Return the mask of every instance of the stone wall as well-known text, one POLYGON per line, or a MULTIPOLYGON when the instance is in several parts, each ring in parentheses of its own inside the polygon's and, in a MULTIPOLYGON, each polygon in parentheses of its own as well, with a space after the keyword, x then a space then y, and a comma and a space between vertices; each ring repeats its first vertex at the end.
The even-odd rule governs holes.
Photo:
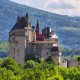
POLYGON ((23 62, 24 64, 25 58, 25 40, 24 36, 17 36, 13 37, 13 36, 9 38, 9 56, 13 58, 18 62, 22 64, 23 62))

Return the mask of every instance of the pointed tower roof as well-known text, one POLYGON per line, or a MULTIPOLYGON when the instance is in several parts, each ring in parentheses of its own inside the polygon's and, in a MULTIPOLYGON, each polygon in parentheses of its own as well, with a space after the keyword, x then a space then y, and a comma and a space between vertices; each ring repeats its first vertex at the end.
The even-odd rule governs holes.
POLYGON ((37 23, 36 28, 39 28, 40 27, 39 22, 39 20, 37 20, 37 23))
POLYGON ((16 23, 12 29, 11 31, 17 29, 24 29, 25 26, 26 28, 29 24, 29 17, 27 12, 26 15, 27 16, 20 16, 18 15, 16 23))
POLYGON ((39 21, 37 19, 36 30, 36 34, 39 34, 40 32, 40 28, 39 21))
POLYGON ((27 12, 26 14, 26 26, 27 28, 30 23, 29 20, 29 16, 27 12))
POLYGON ((28 12, 27 14, 26 12, 26 17, 29 18, 28 12))
POLYGON ((19 21, 20 17, 18 14, 17 20, 19 21))

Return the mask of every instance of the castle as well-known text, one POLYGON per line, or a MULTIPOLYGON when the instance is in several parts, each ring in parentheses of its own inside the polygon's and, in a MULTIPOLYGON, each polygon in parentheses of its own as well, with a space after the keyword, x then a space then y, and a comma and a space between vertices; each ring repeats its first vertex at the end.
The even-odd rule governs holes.
POLYGON ((50 28, 49 27, 45 27, 42 31, 41 33, 40 31, 40 27, 38 19, 37 22, 35 29, 36 28, 35 30, 33 25, 32 27, 30 20, 29 22, 29 17, 27 13, 26 16, 18 16, 17 21, 13 28, 12 29, 9 33, 9 56, 16 60, 17 62, 22 64, 29 58, 35 57, 36 61, 38 59, 45 59, 45 60, 49 58, 49 57, 53 57, 51 58, 57 63, 55 64, 60 64, 61 62, 61 54, 59 48, 58 38, 54 31, 50 28))

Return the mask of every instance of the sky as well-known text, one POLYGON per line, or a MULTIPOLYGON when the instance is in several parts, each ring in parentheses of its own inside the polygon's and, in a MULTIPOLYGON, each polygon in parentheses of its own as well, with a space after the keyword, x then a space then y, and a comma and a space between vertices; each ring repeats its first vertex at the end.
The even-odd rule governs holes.
POLYGON ((35 8, 44 10, 50 12, 59 14, 63 15, 76 16, 80 16, 80 0, 11 0, 11 1, 19 3, 25 5, 30 6, 35 8))

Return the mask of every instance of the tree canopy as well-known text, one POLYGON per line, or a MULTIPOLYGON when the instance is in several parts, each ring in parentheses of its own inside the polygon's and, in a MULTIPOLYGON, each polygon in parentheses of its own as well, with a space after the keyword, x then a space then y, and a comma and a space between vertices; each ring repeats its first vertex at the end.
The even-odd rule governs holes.
POLYGON ((26 63, 25 63, 23 67, 23 65, 19 65, 16 61, 10 58, 6 58, 4 59, 0 59, 0 80, 80 80, 80 70, 79 66, 78 68, 71 67, 71 68, 60 67, 52 63, 45 61, 38 62, 31 60, 26 61, 26 63))

